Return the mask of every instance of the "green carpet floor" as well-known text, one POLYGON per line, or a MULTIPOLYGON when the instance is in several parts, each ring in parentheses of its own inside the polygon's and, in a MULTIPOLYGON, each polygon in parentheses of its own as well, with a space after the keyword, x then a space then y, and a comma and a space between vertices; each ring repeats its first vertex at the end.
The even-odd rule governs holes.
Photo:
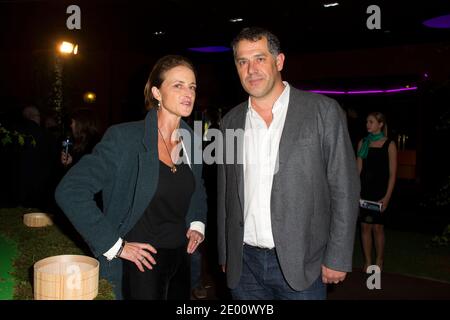
POLYGON ((14 279, 10 273, 12 270, 12 263, 17 253, 17 249, 15 243, 10 240, 0 236, 0 300, 13 300, 14 284, 14 279))

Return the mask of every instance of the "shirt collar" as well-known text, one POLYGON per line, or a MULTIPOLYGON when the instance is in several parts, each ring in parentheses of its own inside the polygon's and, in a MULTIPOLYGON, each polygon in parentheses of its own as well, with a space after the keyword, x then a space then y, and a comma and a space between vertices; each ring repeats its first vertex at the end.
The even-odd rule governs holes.
MULTIPOLYGON (((279 112, 283 107, 287 107, 287 106, 289 102, 290 90, 290 86, 288 82, 286 81, 282 81, 285 86, 284 90, 275 102, 272 109, 272 113, 275 114, 279 112)), ((253 108, 251 104, 251 99, 249 96, 248 101, 248 109, 250 113, 251 116, 256 116, 256 112, 253 108)))

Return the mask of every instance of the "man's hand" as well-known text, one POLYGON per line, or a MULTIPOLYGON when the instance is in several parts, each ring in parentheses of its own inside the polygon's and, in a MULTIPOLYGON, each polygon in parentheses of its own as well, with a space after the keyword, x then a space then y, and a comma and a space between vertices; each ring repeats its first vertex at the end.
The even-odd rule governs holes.
POLYGON ((322 282, 326 284, 330 284, 332 283, 336 284, 344 280, 346 276, 346 272, 343 272, 330 269, 323 265, 322 266, 322 282))

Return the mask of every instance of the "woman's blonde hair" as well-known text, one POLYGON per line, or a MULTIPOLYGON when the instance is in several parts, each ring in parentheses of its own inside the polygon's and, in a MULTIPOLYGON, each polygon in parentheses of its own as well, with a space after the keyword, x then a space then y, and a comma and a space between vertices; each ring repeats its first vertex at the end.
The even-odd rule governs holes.
POLYGON ((372 112, 368 114, 368 118, 369 116, 373 116, 379 123, 383 123, 383 125, 381 129, 384 135, 387 137, 388 133, 387 123, 386 121, 386 117, 383 113, 379 112, 372 112))

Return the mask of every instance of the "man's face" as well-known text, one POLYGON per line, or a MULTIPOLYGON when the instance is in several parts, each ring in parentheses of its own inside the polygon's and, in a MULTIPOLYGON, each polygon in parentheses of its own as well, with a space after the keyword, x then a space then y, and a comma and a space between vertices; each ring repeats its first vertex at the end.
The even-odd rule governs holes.
POLYGON ((236 49, 235 62, 242 86, 249 95, 256 98, 263 98, 271 93, 277 81, 281 81, 281 76, 280 71, 282 70, 284 61, 284 55, 280 53, 276 58, 269 52, 267 39, 264 36, 261 40, 255 41, 242 40, 237 44, 236 49))

